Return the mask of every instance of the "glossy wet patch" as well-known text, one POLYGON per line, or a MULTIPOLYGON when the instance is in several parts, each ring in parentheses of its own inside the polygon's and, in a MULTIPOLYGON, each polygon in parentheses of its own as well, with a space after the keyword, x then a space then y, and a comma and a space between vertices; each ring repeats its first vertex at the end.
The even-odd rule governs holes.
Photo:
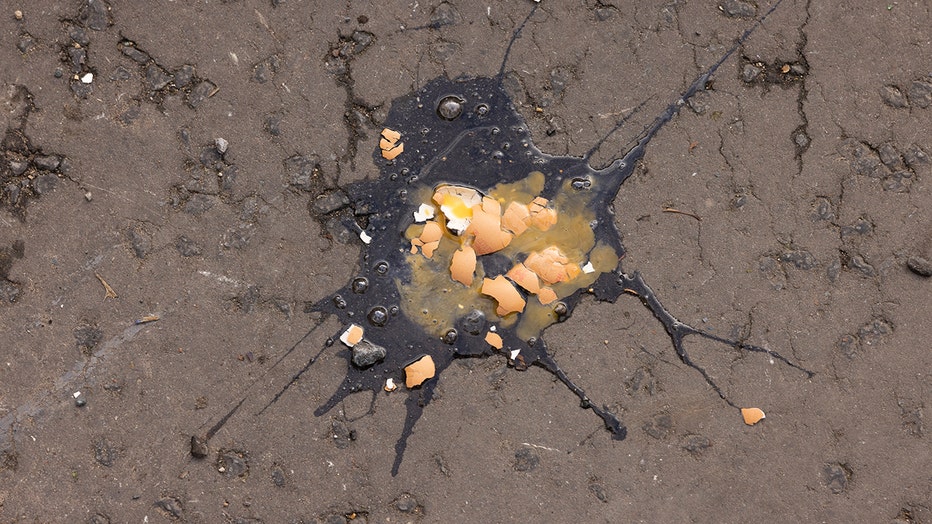
MULTIPOLYGON (((404 400, 408 412, 397 443, 393 475, 398 472, 408 439, 446 369, 456 358, 502 355, 519 371, 535 364, 551 372, 601 418, 615 439, 625 439, 627 429, 610 411, 589 399, 583 390, 570 380, 548 351, 543 336, 548 327, 569 318, 584 295, 611 302, 625 292, 637 296, 665 326, 682 361, 699 372, 728 405, 737 409, 702 368, 691 361, 682 343, 685 336, 696 335, 749 351, 763 353, 805 372, 774 351, 723 338, 681 323, 668 313, 638 273, 624 274, 621 263, 625 253, 613 218, 612 204, 623 182, 632 175, 650 140, 751 33, 751 27, 721 59, 701 76, 644 131, 634 147, 601 171, 591 168, 587 158, 551 156, 535 147, 526 124, 503 88, 503 70, 496 77, 438 78, 392 103, 372 159, 379 169, 379 177, 345 187, 359 226, 361 253, 356 275, 343 288, 312 306, 311 310, 337 317, 344 326, 330 340, 347 358, 347 374, 339 387, 314 415, 325 415, 353 393, 368 391, 374 396, 385 391, 389 403, 404 400)), ((266 406, 266 410, 304 373, 311 369, 316 357, 266 406)), ((208 432, 208 438, 224 423, 223 419, 208 432)))

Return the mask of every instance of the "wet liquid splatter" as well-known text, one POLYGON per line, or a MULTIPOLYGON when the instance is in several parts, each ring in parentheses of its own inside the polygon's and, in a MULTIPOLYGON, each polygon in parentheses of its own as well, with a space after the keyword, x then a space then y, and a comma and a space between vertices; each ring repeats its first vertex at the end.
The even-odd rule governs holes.
MULTIPOLYGON (((774 351, 717 336, 676 321, 637 273, 623 273, 621 262, 625 253, 613 218, 612 204, 623 182, 632 175, 649 142, 685 101, 704 87, 708 79, 780 2, 776 3, 720 60, 701 76, 644 131, 634 147, 601 171, 590 167, 588 158, 549 156, 534 146, 527 126, 503 88, 503 71, 491 78, 434 79, 415 92, 393 101, 373 160, 381 172, 376 180, 359 182, 346 188, 354 212, 367 225, 360 233, 363 244, 357 275, 335 294, 315 304, 312 310, 337 317, 344 325, 332 340, 348 356, 347 374, 339 387, 314 415, 325 415, 353 393, 401 390, 389 397, 393 402, 405 394, 406 416, 391 474, 397 474, 408 440, 445 369, 457 358, 503 354, 518 371, 536 364, 552 373, 580 398, 582 406, 599 415, 615 439, 625 439, 626 426, 569 379, 548 351, 543 336, 548 326, 568 319, 584 294, 603 301, 615 301, 623 292, 637 296, 665 326, 682 361, 699 372, 726 403, 737 409, 700 365, 691 361, 682 341, 692 334, 752 352, 761 352, 809 374, 774 351)), ((313 364, 314 358, 265 407, 271 407, 313 364)), ((232 412, 208 432, 208 438, 225 422, 232 412)))

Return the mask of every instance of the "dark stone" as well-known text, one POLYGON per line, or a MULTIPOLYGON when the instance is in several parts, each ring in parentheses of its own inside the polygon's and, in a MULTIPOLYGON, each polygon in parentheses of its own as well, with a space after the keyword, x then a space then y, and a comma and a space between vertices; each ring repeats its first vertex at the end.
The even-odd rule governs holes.
POLYGON ((105 515, 98 513, 92 516, 88 519, 87 524, 110 524, 111 520, 105 515))
POLYGON ((596 20, 601 22, 609 20, 614 17, 618 10, 615 6, 609 5, 603 5, 602 7, 598 7, 595 11, 596 20))
POLYGON ((218 89, 217 86, 208 80, 201 80, 191 91, 187 96, 187 102, 190 108, 195 109, 201 105, 205 100, 215 94, 218 89))
POLYGON ((92 84, 86 84, 78 80, 74 80, 70 83, 70 87, 75 97, 82 99, 86 99, 93 91, 93 87, 92 84))
POLYGON ((228 478, 240 477, 245 478, 248 474, 249 468, 245 453, 229 450, 220 450, 218 457, 217 468, 219 472, 228 478))
POLYGON ((866 261, 865 261, 863 257, 859 255, 854 255, 849 261, 848 265, 849 267, 858 271, 863 275, 867 277, 875 276, 875 270, 873 266, 866 261))
POLYGON ((11 172, 15 176, 19 176, 23 174, 27 170, 29 165, 28 162, 22 161, 10 161, 9 165, 11 172))
POLYGON ((68 24, 68 34, 72 41, 82 46, 87 46, 90 42, 87 31, 83 27, 71 24, 68 24))
POLYGON ((608 503, 608 497, 603 486, 599 483, 591 481, 588 486, 589 492, 593 494, 597 499, 604 503, 608 503))
POLYGON ((134 45, 125 41, 121 47, 121 52, 126 56, 135 62, 141 65, 148 63, 151 59, 149 54, 139 49, 134 45))
POLYGON ((239 175, 239 167, 235 165, 230 165, 224 167, 218 176, 219 176, 220 190, 225 193, 231 192, 239 175))
POLYGON ((201 459, 205 458, 209 453, 209 449, 207 441, 203 440, 196 436, 192 436, 190 440, 190 452, 192 456, 196 458, 201 459))
POLYGON ((818 198, 815 203, 815 212, 813 216, 813 220, 820 220, 829 221, 834 220, 835 216, 833 210, 831 202, 825 198, 818 198))
POLYGON ((746 64, 742 71, 742 80, 746 83, 751 83, 755 81, 762 72, 762 69, 752 64, 746 64))
POLYGON ((394 501, 392 503, 396 510, 405 513, 413 513, 418 511, 419 505, 415 497, 408 493, 404 493, 394 501))
POLYGON ((146 67, 145 75, 147 86, 150 91, 157 91, 167 86, 173 79, 172 75, 155 63, 152 63, 146 67))
POLYGON ((57 187, 59 180, 57 175, 51 173, 47 173, 37 177, 31 181, 31 184, 33 189, 38 196, 52 191, 57 187))
POLYGON ((826 487, 834 494, 840 494, 846 491, 852 475, 852 472, 846 464, 832 463, 824 466, 823 471, 823 481, 826 487))
POLYGON ((926 108, 932 105, 932 83, 921 81, 915 81, 910 85, 909 94, 909 100, 912 104, 921 108, 926 108))
POLYGON ((283 487, 286 482, 286 478, 285 473, 282 467, 275 465, 271 472, 271 477, 273 484, 277 487, 283 487))
POLYGON ((185 64, 178 69, 173 73, 175 86, 181 89, 186 88, 191 83, 195 76, 195 69, 193 65, 185 64))
POLYGON ((113 71, 110 76, 110 80, 115 81, 122 81, 130 79, 133 76, 130 70, 119 64, 113 71))
POLYGON ((330 213, 346 206, 351 202, 348 197, 343 191, 337 190, 331 190, 320 195, 313 201, 312 206, 314 212, 321 215, 330 213))
POLYGON ((929 165, 932 161, 924 150, 916 144, 912 144, 903 154, 903 159, 912 170, 917 171, 921 168, 929 165))
POLYGON ((156 501, 155 506, 165 512, 173 519, 180 519, 183 515, 183 507, 179 499, 170 496, 166 496, 156 501))
POLYGON ((906 264, 909 269, 916 274, 925 277, 932 277, 932 262, 920 256, 910 256, 907 260, 906 264))
POLYGON ((750 18, 756 16, 757 11, 756 6, 749 2, 740 0, 724 0, 720 5, 721 10, 729 17, 736 18, 750 18))
POLYGON ((883 178, 890 174, 889 169, 881 161, 877 153, 868 144, 852 139, 848 139, 841 145, 842 153, 849 161, 851 167, 856 174, 867 176, 874 178, 883 178))
POLYGON ((124 125, 130 125, 140 117, 141 113, 141 107, 138 101, 134 100, 128 108, 118 116, 119 122, 124 125))
POLYGON ((112 19, 109 4, 104 0, 86 0, 79 12, 77 19, 79 23, 88 28, 97 31, 102 31, 112 24, 112 19))
POLYGON ((871 222, 863 218, 859 218, 852 226, 845 226, 840 229, 840 233, 843 238, 847 236, 856 235, 864 235, 869 234, 874 230, 871 222))
POLYGON ((888 168, 895 169, 902 167, 903 163, 899 154, 895 147, 891 143, 887 143, 880 146, 877 150, 881 160, 888 168))
POLYGON ((540 458, 536 451, 528 447, 521 447, 514 453, 515 459, 513 467, 515 471, 522 472, 529 472, 534 470, 540 465, 540 458))
POLYGON ((31 160, 34 166, 39 169, 49 171, 54 171, 60 166, 62 159, 59 155, 37 155, 31 160))
POLYGON ((143 259, 151 252, 152 248, 151 241, 147 235, 134 229, 132 229, 127 232, 127 237, 130 242, 135 255, 138 259, 143 259))
POLYGON ((265 122, 265 129, 270 135, 275 136, 280 136, 282 132, 281 127, 281 122, 283 117, 283 113, 278 112, 267 115, 265 122))
POLYGON ((803 270, 809 270, 816 266, 816 259, 810 252, 803 250, 797 250, 784 253, 780 255, 779 260, 784 263, 791 263, 796 269, 803 270))
POLYGON ((360 368, 366 368, 375 364, 383 360, 387 354, 386 348, 373 343, 367 339, 363 339, 352 347, 352 360, 353 364, 360 368))
POLYGON ((880 88, 880 95, 884 103, 891 107, 898 108, 903 108, 908 107, 908 100, 905 94, 900 90, 898 86, 892 85, 886 85, 880 88))
POLYGON ((858 332, 858 337, 862 346, 874 346, 880 343, 885 337, 893 332, 893 326, 883 318, 876 318, 860 328, 858 332))
POLYGON ((254 66, 254 70, 253 79, 261 84, 267 83, 275 74, 279 69, 281 65, 281 57, 274 54, 254 66))
POLYGON ((112 445, 107 439, 101 438, 94 444, 95 454, 95 460, 100 464, 106 467, 111 467, 113 464, 117 456, 117 452, 112 445))
POLYGON ((198 256, 202 254, 201 247, 194 241, 183 235, 176 240, 176 248, 181 256, 185 257, 198 256))
POLYGON ((67 53, 72 72, 78 74, 82 72, 87 59, 87 53, 84 48, 76 47, 67 47, 67 53))
POLYGON ((367 48, 374 40, 374 35, 366 31, 357 31, 359 30, 353 32, 351 37, 355 45, 354 48, 354 52, 357 53, 361 52, 367 48))
POLYGON ((645 393, 649 395, 655 394, 658 390, 657 382, 650 369, 645 367, 641 367, 636 370, 624 380, 624 387, 627 393, 632 396, 641 393, 645 393))

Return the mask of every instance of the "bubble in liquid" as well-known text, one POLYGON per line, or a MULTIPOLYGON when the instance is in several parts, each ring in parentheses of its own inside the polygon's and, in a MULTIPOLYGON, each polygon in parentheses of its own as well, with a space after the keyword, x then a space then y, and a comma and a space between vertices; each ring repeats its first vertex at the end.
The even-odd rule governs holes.
POLYGON ((464 101, 461 97, 453 95, 442 98, 438 104, 437 113, 442 119, 450 121, 454 120, 462 114, 464 101))

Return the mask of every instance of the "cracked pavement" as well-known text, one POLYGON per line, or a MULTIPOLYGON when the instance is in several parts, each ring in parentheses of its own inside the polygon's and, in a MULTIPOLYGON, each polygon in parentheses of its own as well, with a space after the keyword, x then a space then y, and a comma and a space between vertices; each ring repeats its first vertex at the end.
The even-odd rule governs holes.
MULTIPOLYGON (((928 261, 932 259, 932 138, 932 44, 927 37, 932 15, 924 3, 785 2, 653 141, 637 174, 625 183, 614 206, 626 249, 625 269, 640 271, 669 310, 685 322, 780 351, 818 373, 809 381, 794 370, 707 341, 691 340, 689 350, 733 399, 765 409, 767 420, 748 428, 677 358, 660 324, 634 299, 580 304, 570 321, 547 330, 548 343, 568 374, 627 422, 629 437, 618 443, 543 370, 516 373, 499 358, 460 361, 449 368, 410 440, 402 472, 391 478, 392 448, 405 414, 402 401, 380 396, 370 417, 367 399, 350 397, 333 417, 311 414, 342 379, 345 360, 331 351, 266 414, 253 416, 337 329, 332 319, 310 336, 303 352, 272 365, 315 324, 303 307, 336 291, 352 277, 359 250, 340 186, 378 174, 370 158, 391 101, 439 75, 496 74, 510 36, 532 2, 319 3, 314 9, 294 0, 207 2, 42 1, 5 4, 0 15, 0 104, 4 134, 0 170, 0 521, 306 522, 391 521, 760 521, 932 521, 932 456, 924 417, 932 400, 928 261), (216 435, 206 459, 191 458, 188 438, 212 425, 245 395, 243 409, 216 435)), ((762 13, 763 2, 543 2, 510 54, 505 85, 546 153, 583 155, 634 107, 630 123, 603 142, 592 163, 601 166, 622 154, 641 130, 762 13)))

